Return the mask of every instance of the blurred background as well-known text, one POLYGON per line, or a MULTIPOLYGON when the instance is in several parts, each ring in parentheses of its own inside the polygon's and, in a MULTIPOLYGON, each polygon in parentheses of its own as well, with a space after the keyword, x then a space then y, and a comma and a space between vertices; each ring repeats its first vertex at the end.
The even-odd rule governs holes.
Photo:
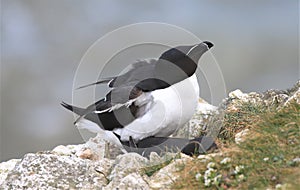
POLYGON ((212 51, 220 66, 228 92, 238 88, 245 92, 255 91, 262 92, 268 89, 285 89, 291 87, 299 78, 299 0, 284 1, 278 0, 257 1, 219 0, 204 1, 194 0, 187 1, 173 0, 166 0, 138 1, 140 0, 114 1, 90 0, 86 1, 76 0, 1 0, 1 114, 0 137, 0 162, 12 158, 18 158, 28 152, 51 149, 60 144, 76 144, 84 142, 77 129, 72 126, 73 116, 58 104, 63 100, 71 103, 73 79, 81 58, 89 47, 99 38, 113 30, 126 25, 141 22, 163 22, 179 26, 193 33, 201 39, 213 41, 215 46, 212 51))

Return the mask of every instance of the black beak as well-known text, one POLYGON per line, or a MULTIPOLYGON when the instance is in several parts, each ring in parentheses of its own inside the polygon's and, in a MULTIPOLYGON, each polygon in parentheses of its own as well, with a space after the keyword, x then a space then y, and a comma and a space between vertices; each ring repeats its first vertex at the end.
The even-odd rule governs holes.
POLYGON ((208 47, 209 49, 213 47, 215 45, 211 42, 207 41, 203 41, 203 43, 205 43, 208 47))

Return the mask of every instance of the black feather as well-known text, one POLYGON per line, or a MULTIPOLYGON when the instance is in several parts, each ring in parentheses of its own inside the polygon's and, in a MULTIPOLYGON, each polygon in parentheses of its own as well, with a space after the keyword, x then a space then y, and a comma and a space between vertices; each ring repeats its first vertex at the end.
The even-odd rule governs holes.
POLYGON ((111 77, 109 78, 103 79, 99 81, 92 83, 81 86, 76 88, 76 90, 88 87, 93 85, 102 84, 108 83, 108 84, 113 80, 114 80, 115 77, 111 77))
POLYGON ((73 111, 73 107, 70 105, 64 102, 62 102, 61 105, 68 110, 73 111))

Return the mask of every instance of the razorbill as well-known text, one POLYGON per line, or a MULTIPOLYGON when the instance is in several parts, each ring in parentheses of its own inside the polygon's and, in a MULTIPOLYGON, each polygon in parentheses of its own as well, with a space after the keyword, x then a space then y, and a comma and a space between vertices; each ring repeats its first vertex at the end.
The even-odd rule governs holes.
POLYGON ((185 46, 179 46, 168 50, 161 54, 160 58, 147 61, 138 61, 130 65, 130 69, 123 74, 115 77, 106 78, 91 84, 80 87, 81 88, 97 84, 107 84, 111 89, 107 95, 102 99, 85 108, 81 108, 62 102, 61 105, 67 109, 79 115, 79 118, 73 123, 79 128, 88 130, 94 133, 100 134, 102 138, 114 143, 120 147, 123 151, 122 146, 126 142, 133 142, 137 143, 142 140, 151 137, 168 137, 180 127, 190 120, 196 110, 199 93, 199 87, 195 73, 199 59, 208 50, 213 47, 213 43, 208 41, 204 41, 198 44, 185 46))

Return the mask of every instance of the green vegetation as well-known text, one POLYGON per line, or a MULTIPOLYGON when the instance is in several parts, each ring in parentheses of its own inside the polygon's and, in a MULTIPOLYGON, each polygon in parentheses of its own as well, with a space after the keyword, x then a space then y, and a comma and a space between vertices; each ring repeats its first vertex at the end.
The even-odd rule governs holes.
POLYGON ((153 175, 154 173, 158 171, 162 168, 168 165, 172 160, 172 159, 168 160, 165 160, 167 161, 157 164, 148 166, 148 167, 143 168, 143 173, 144 173, 149 177, 153 175))
POLYGON ((175 159, 179 158, 179 156, 181 155, 177 154, 175 156, 171 154, 171 155, 166 154, 165 156, 161 158, 162 159, 158 161, 160 162, 155 163, 155 162, 150 164, 146 167, 142 169, 142 173, 146 174, 149 177, 153 175, 153 174, 169 164, 175 159))
POLYGON ((268 108, 246 103, 234 111, 226 112, 224 120, 224 125, 219 136, 222 154, 207 160, 196 158, 186 163, 183 169, 177 173, 181 176, 173 185, 173 189, 202 189, 206 188, 213 189, 265 189, 269 188, 274 189, 298 189, 300 182, 300 104, 291 104, 277 112, 275 108, 268 108), (251 129, 245 141, 239 145, 233 143, 233 138, 236 133, 245 128, 251 129))
POLYGON ((267 109, 268 108, 260 104, 254 104, 246 102, 242 102, 239 106, 234 109, 236 110, 226 110, 224 116, 224 120, 223 125, 218 136, 218 138, 224 142, 232 142, 234 139, 234 135, 244 129, 249 128, 250 128, 251 123, 257 122, 260 118, 261 114, 266 113, 267 109))

